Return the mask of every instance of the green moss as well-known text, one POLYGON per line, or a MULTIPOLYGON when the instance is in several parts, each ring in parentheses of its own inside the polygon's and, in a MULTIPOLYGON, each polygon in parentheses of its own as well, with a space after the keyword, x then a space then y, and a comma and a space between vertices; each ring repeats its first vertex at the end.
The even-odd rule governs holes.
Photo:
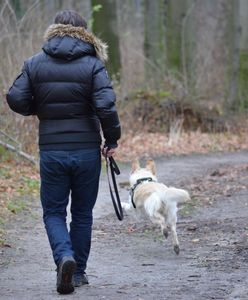
POLYGON ((240 54, 240 60, 239 79, 239 110, 242 111, 247 110, 248 108, 248 83, 248 52, 246 51, 242 51, 240 54))
POLYGON ((14 156, 12 152, 6 149, 5 147, 1 146, 0 147, 0 162, 2 162, 10 159, 14 156))
POLYGON ((167 97, 171 97, 172 95, 173 94, 169 91, 160 90, 159 92, 158 90, 158 96, 161 98, 167 97))
POLYGON ((23 195, 27 195, 31 194, 36 193, 39 191, 39 187, 40 185, 39 180, 33 179, 25 176, 21 178, 21 180, 22 184, 17 191, 18 192, 23 195))
POLYGON ((11 177, 10 169, 6 167, 1 167, 0 170, 0 178, 5 179, 10 179, 11 177))
POLYGON ((177 97, 172 89, 165 87, 164 89, 156 90, 143 90, 135 91, 138 93, 133 93, 129 97, 127 102, 122 107, 120 117, 126 118, 126 111, 130 115, 136 120, 135 124, 133 126, 133 130, 140 130, 140 128, 149 125, 149 132, 168 132, 170 124, 171 116, 174 116, 174 113, 178 111, 180 112, 181 107, 180 100, 177 101, 177 97))
POLYGON ((93 32, 109 45, 109 59, 107 63, 106 62, 106 67, 111 77, 114 76, 118 78, 118 74, 120 70, 121 66, 119 46, 119 39, 116 28, 117 28, 117 22, 116 7, 116 2, 112 0, 92 0, 92 5, 93 9, 92 16, 92 25, 93 32))
MULTIPOLYGON (((4 219, 0 217, 0 226, 3 226, 5 224, 4 219)), ((1 231, 1 227, 0 230, 0 235, 2 232, 1 231)))
POLYGON ((173 1, 169 1, 168 3, 167 12, 167 28, 166 32, 167 48, 167 59, 168 67, 169 67, 171 71, 180 71, 182 62, 181 61, 181 49, 182 35, 181 37, 182 31, 182 16, 184 12, 184 2, 181 0, 174 1, 176 0, 173 1))
POLYGON ((26 209, 27 209, 27 205, 25 201, 24 200, 16 199, 17 200, 12 200, 7 203, 7 209, 13 213, 16 214, 26 209))

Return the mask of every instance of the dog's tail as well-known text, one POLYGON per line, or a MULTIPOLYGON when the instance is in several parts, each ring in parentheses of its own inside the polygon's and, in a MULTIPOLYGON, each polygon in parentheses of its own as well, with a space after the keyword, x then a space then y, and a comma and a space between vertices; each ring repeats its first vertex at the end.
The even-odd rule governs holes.
POLYGON ((174 188, 175 187, 168 187, 166 191, 166 199, 168 199, 177 203, 182 203, 186 202, 190 200, 190 196, 188 192, 186 190, 174 188))

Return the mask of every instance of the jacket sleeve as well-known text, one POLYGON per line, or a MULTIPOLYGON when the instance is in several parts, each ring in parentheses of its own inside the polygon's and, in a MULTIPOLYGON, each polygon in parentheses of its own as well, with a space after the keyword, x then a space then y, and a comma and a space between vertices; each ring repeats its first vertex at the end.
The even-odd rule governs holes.
POLYGON ((121 129, 118 115, 115 104, 116 97, 106 70, 103 64, 100 60, 97 60, 93 70, 93 103, 97 114, 100 121, 103 133, 105 140, 105 146, 112 148, 117 148, 117 141, 121 135, 121 129))
POLYGON ((30 79, 28 73, 26 64, 24 64, 21 74, 16 78, 13 84, 10 88, 6 96, 9 107, 15 112, 25 116, 35 114, 34 109, 34 104, 32 92, 32 87, 30 79))

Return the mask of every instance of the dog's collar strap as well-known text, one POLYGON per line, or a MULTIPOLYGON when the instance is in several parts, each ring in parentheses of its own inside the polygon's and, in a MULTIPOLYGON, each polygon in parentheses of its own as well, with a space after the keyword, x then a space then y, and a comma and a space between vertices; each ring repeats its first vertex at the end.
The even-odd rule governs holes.
POLYGON ((134 192, 137 187, 137 186, 146 181, 149 182, 155 181, 150 177, 144 177, 146 178, 142 178, 138 179, 134 186, 133 186, 130 190, 131 201, 134 208, 136 208, 136 206, 133 200, 134 192))

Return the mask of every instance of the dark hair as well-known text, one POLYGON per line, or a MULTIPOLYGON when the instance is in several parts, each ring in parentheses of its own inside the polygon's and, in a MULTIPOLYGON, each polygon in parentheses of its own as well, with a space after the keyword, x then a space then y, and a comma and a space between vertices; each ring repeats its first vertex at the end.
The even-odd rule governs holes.
POLYGON ((85 27, 83 28, 87 29, 87 23, 85 19, 79 15, 76 11, 70 10, 63 10, 65 11, 61 11, 56 14, 54 21, 55 24, 65 24, 65 25, 69 24, 76 27, 85 27))

